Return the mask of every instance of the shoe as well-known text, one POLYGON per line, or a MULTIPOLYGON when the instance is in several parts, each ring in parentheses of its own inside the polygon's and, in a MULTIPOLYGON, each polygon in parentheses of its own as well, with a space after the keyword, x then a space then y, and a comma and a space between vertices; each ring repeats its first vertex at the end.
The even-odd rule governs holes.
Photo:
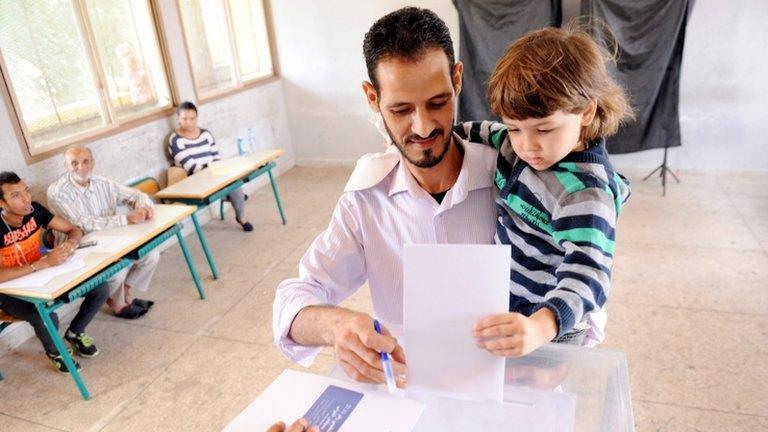
POLYGON ((141 299, 135 298, 132 302, 132 304, 138 305, 140 307, 147 310, 148 311, 153 306, 155 302, 154 301, 141 299))
POLYGON ((67 330, 64 336, 65 340, 70 344, 75 352, 80 356, 86 358, 95 357, 99 352, 92 338, 84 333, 75 334, 71 330, 67 330))
POLYGON ((236 221, 240 224, 244 231, 249 232, 253 231, 253 225, 249 222, 247 222, 243 223, 236 219, 236 221))
MULTIPOLYGON (((68 374, 69 370, 64 362, 63 357, 59 354, 55 355, 48 353, 46 354, 54 368, 59 372, 68 374)), ((77 370, 79 371, 82 369, 79 363, 73 359, 72 360, 77 370)))
POLYGON ((125 307, 119 312, 114 313, 114 315, 120 318, 129 319, 136 319, 141 317, 147 313, 147 309, 145 309, 135 303, 131 303, 131 304, 125 307))

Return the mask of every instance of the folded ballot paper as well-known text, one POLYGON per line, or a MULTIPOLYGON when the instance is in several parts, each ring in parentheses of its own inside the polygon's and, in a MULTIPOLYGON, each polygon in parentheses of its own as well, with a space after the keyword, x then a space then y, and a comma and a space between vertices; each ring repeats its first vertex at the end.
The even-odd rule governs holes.
POLYGON ((317 425, 321 432, 363 431, 368 432, 409 432, 414 428, 425 407, 422 403, 389 395, 380 387, 349 382, 291 370, 286 370, 225 428, 224 432, 266 431, 271 425, 279 421, 289 424, 302 417, 306 419, 310 425, 317 425))

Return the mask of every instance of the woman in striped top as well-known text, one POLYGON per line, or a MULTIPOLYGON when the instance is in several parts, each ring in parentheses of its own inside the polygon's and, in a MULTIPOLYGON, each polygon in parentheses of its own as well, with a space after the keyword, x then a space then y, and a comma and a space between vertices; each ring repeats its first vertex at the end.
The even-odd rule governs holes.
MULTIPOLYGON (((197 127, 197 107, 191 102, 181 102, 177 112, 179 125, 169 137, 168 145, 169 151, 176 165, 185 169, 189 176, 206 167, 210 163, 221 159, 216 142, 210 131, 197 127)), ((248 232, 253 230, 253 226, 245 219, 245 208, 244 203, 247 198, 241 188, 237 188, 227 196, 235 209, 236 221, 248 232)))

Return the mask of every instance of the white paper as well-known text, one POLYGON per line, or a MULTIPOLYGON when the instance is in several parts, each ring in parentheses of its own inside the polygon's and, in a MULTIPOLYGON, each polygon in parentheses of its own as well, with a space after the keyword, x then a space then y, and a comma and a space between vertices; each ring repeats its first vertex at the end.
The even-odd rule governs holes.
POLYGON ((45 285, 56 276, 78 270, 85 267, 84 257, 91 252, 86 249, 78 249, 69 259, 60 265, 51 267, 34 272, 22 277, 0 283, 0 289, 5 288, 37 288, 45 285))
POLYGON ((81 249, 83 251, 93 253, 99 252, 100 253, 115 253, 120 251, 133 242, 133 238, 129 236, 118 236, 102 235, 95 233, 91 233, 81 240, 81 243, 94 240, 98 243, 94 246, 81 249))
POLYGON ((425 407, 422 403, 392 396, 371 386, 290 370, 286 370, 226 427, 223 432, 241 432, 265 431, 274 423, 282 421, 289 425, 303 416, 326 388, 330 385, 334 385, 365 394, 339 431, 392 432, 407 432, 412 431, 425 407))
POLYGON ((409 373, 409 389, 471 400, 486 400, 502 402, 503 394, 505 360, 477 347, 472 328, 477 321, 487 316, 508 311, 509 297, 510 245, 461 245, 431 244, 427 245, 406 245, 404 252, 404 287, 403 316, 404 336, 407 341, 406 354, 409 373))

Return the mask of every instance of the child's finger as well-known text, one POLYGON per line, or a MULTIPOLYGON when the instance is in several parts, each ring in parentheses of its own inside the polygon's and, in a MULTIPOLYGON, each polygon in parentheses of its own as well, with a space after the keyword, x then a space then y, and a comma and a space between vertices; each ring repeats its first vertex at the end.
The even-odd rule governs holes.
POLYGON ((502 324, 488 327, 487 327, 479 331, 474 331, 474 336, 477 338, 502 337, 506 337, 515 335, 516 333, 517 326, 513 324, 502 324))
POLYGON ((486 317, 477 322, 473 328, 474 331, 480 331, 486 328, 502 324, 517 322, 519 314, 517 313, 503 313, 501 314, 497 314, 486 317))
POLYGON ((520 344, 519 337, 513 336, 514 337, 497 338, 499 339, 482 340, 478 341, 477 346, 484 349, 491 351, 496 350, 506 350, 518 348, 520 344))

